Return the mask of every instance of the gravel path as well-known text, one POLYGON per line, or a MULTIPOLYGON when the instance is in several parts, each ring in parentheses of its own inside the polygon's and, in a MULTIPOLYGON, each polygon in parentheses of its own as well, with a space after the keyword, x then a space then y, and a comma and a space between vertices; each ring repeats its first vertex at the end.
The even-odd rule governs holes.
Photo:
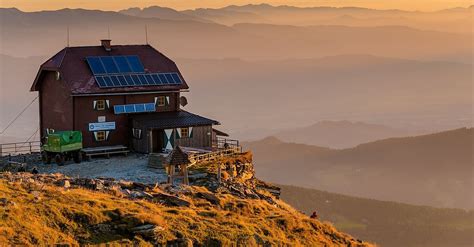
POLYGON ((153 184, 162 182, 166 182, 167 178, 164 170, 154 169, 147 167, 148 159, 147 155, 132 154, 126 157, 122 156, 116 156, 109 159, 103 158, 94 158, 90 161, 84 161, 79 164, 73 162, 69 162, 63 166, 58 166, 53 163, 49 165, 42 164, 37 166, 41 173, 61 173, 70 176, 75 176, 92 178, 99 177, 108 177, 139 182, 144 183, 153 184))

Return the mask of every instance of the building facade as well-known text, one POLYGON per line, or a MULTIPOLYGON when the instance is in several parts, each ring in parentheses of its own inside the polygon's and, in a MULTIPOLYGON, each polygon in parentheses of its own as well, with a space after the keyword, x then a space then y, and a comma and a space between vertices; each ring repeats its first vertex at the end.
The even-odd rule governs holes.
POLYGON ((149 45, 111 45, 109 40, 102 40, 101 46, 66 47, 41 65, 31 89, 39 93, 39 108, 41 137, 43 140, 50 131, 75 130, 83 132, 83 147, 93 147, 123 145, 135 151, 145 153, 171 150, 177 145, 200 148, 211 148, 213 141, 212 125, 219 125, 219 122, 185 111, 180 107, 187 100, 180 95, 189 88, 178 68, 173 61, 149 45))

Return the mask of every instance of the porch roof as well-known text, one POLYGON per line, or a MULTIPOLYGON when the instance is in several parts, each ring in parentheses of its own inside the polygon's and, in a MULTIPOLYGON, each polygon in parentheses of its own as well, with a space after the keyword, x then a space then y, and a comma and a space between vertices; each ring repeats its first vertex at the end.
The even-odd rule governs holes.
POLYGON ((138 122, 142 127, 149 128, 164 129, 168 128, 189 127, 194 126, 217 125, 221 124, 218 121, 206 118, 186 111, 180 110, 181 111, 165 112, 153 113, 149 113, 133 115, 132 118, 133 120, 138 122))

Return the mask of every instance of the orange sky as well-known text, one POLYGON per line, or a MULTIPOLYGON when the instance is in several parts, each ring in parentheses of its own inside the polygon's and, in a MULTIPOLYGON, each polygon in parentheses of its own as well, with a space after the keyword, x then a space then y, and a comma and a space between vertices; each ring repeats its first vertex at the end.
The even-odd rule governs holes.
POLYGON ((25 11, 49 10, 53 9, 70 8, 103 9, 101 10, 118 10, 133 7, 144 7, 156 5, 169 7, 177 9, 212 8, 222 7, 233 4, 238 5, 266 3, 274 5, 289 5, 305 7, 310 6, 333 6, 337 7, 348 6, 353 6, 383 9, 421 10, 428 11, 456 7, 466 7, 472 4, 472 0, 292 0, 269 0, 265 1, 225 0, 0 0, 0 7, 15 7, 25 11))

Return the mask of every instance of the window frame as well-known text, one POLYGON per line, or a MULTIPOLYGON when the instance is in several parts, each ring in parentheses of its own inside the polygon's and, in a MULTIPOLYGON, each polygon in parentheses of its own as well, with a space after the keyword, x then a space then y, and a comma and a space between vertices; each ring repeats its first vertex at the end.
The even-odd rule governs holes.
POLYGON ((97 139, 95 140, 99 142, 103 141, 106 141, 107 137, 106 139, 106 131, 97 131, 97 135, 96 133, 97 139))
POLYGON ((96 100, 96 109, 99 110, 105 110, 106 108, 106 101, 104 100, 96 100))
POLYGON ((190 131, 189 127, 183 127, 185 128, 180 128, 180 137, 183 138, 190 138, 190 131), (183 135, 183 130, 187 130, 185 131, 186 133, 186 135, 183 135))
POLYGON ((157 106, 166 106, 166 97, 164 96, 158 96, 157 99, 157 106))

